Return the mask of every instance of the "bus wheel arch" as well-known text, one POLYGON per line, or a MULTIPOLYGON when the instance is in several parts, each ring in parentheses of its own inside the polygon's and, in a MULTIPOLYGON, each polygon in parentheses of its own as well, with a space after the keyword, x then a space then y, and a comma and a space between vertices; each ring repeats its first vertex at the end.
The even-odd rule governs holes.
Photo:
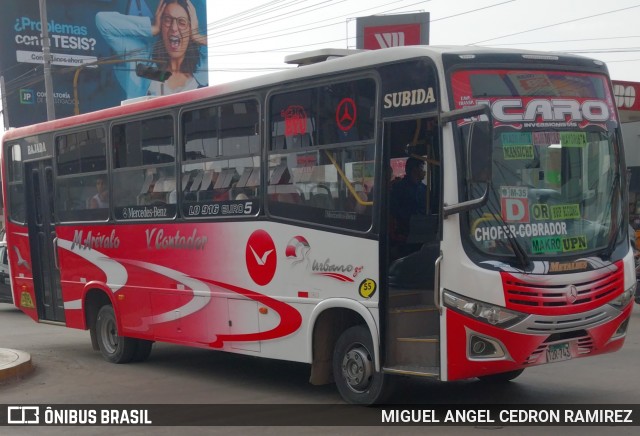
POLYGON ((310 383, 316 385, 328 384, 334 382, 332 363, 336 343, 341 335, 350 328, 356 325, 362 325, 371 332, 376 360, 376 370, 379 370, 378 334, 375 321, 368 309, 354 300, 342 299, 329 299, 317 305, 310 319, 308 337, 308 354, 311 365, 310 383))
POLYGON ((313 327, 312 340, 312 363, 310 379, 310 383, 316 385, 328 384, 333 382, 332 367, 332 361, 333 351, 338 338, 342 332, 352 326, 364 323, 364 321, 360 315, 350 310, 342 308, 330 308, 319 314, 313 327))
POLYGON ((110 303, 99 308, 94 329, 99 349, 104 359, 110 362, 119 364, 132 362, 136 354, 137 344, 137 339, 121 336, 118 327, 114 308, 110 303))
POLYGON ((112 305, 112 302, 106 292, 100 289, 93 288, 86 292, 84 299, 84 312, 86 327, 89 329, 90 333, 92 347, 95 351, 99 351, 96 333, 96 322, 100 308, 105 305, 112 305))

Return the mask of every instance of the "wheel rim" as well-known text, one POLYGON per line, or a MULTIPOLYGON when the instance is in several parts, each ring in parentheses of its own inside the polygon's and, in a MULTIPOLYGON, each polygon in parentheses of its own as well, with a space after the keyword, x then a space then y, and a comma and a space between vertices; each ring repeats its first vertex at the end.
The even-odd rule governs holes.
POLYGON ((101 341, 104 346, 104 351, 109 354, 113 354, 116 352, 118 344, 118 339, 117 328, 114 319, 106 319, 101 325, 100 334, 102 341, 101 341))
POLYGON ((373 370, 372 360, 366 348, 360 344, 356 344, 346 353, 342 361, 342 375, 346 381, 348 386, 352 391, 360 393, 366 390, 370 383, 373 370))

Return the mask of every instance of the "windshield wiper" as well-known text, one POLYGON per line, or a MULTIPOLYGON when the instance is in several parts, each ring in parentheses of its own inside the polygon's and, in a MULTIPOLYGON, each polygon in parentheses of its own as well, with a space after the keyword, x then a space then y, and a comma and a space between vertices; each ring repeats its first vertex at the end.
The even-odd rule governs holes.
POLYGON ((610 258, 613 253, 616 243, 618 239, 618 235, 620 226, 621 216, 623 214, 616 214, 617 219, 614 221, 613 217, 614 211, 614 199, 618 198, 617 199, 616 204, 620 203, 619 195, 615 195, 619 192, 620 179, 620 175, 618 171, 616 171, 611 189, 610 201, 609 202, 610 212, 612 216, 611 223, 611 227, 609 239, 606 249, 606 251, 602 254, 606 257, 610 258))

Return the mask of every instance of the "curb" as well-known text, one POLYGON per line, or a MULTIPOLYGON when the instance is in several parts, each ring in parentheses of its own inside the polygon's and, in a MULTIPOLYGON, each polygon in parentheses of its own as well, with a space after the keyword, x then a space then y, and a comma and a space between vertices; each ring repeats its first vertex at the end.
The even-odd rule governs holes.
POLYGON ((34 369, 30 354, 25 352, 11 349, 0 348, 0 383, 13 379, 18 379, 30 373, 34 369))

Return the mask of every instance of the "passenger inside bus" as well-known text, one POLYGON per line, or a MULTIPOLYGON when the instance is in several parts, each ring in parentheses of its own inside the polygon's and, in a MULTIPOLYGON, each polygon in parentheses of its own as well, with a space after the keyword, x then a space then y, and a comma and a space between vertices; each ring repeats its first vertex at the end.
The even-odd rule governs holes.
POLYGON ((390 241, 392 258, 402 257, 419 249, 421 244, 412 243, 408 240, 411 229, 412 215, 426 215, 426 199, 427 195, 426 186, 423 182, 426 175, 423 161, 410 156, 405 163, 405 174, 403 178, 392 181, 389 203, 390 207, 390 241))
POLYGON ((89 206, 91 209, 104 208, 109 208, 108 195, 108 187, 106 177, 105 175, 99 175, 96 179, 96 187, 97 193, 90 198, 89 202, 89 206))

